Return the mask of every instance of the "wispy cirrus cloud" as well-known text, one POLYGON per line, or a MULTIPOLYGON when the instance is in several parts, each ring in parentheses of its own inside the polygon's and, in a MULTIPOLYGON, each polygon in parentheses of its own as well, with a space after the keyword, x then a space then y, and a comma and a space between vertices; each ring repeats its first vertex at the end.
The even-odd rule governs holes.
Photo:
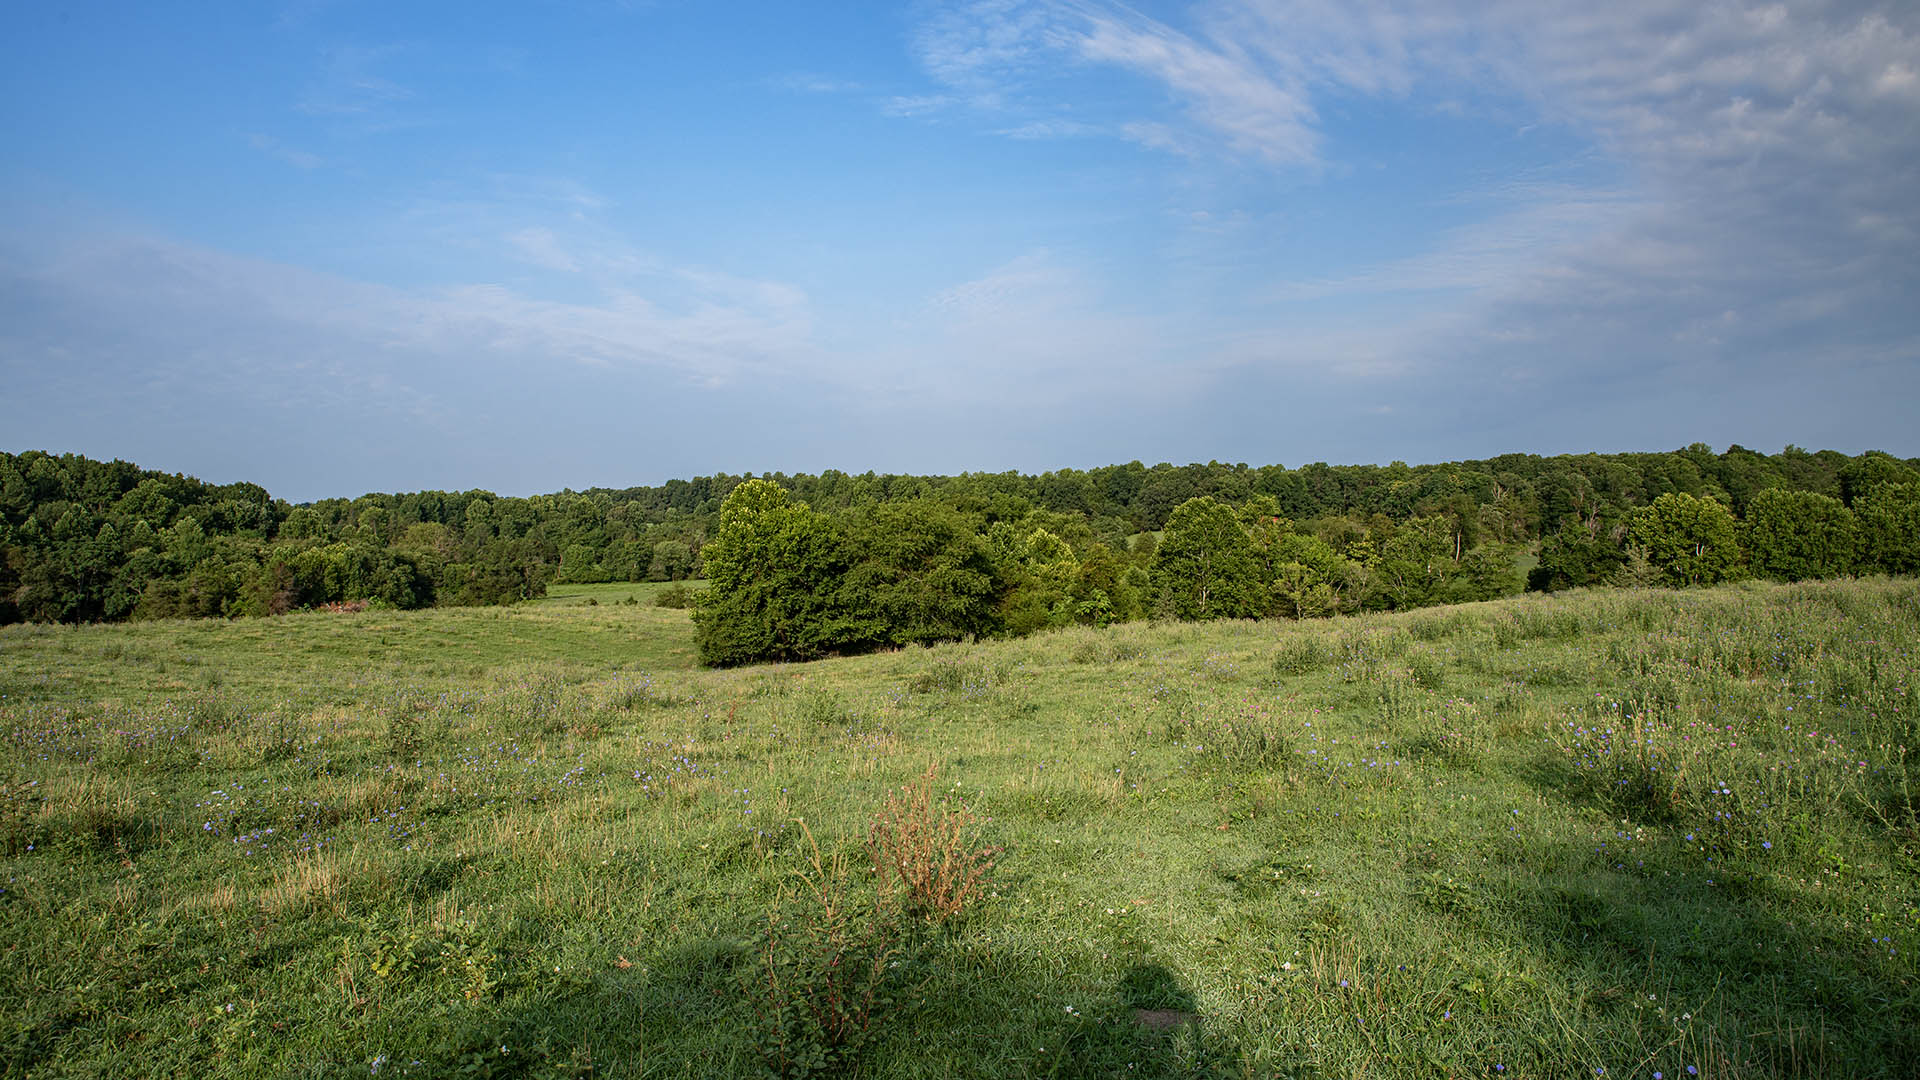
MULTIPOLYGON (((1920 12, 1840 0, 1699 5, 1668 0, 1633 0, 1597 7, 1574 0, 1402 4, 1373 0, 1212 0, 1155 19, 1100 0, 1035 0, 956 5, 928 24, 920 55, 936 82, 1084 106, 1088 84, 1037 76, 1048 69, 1127 71, 1162 91, 1164 104, 1098 130, 1192 159, 1241 158, 1285 170, 1330 165, 1324 106, 1328 101, 1439 102, 1463 116, 1497 100, 1501 122, 1545 123, 1587 142, 1626 178, 1616 187, 1509 193, 1488 199, 1473 221, 1436 232, 1418 252, 1332 275, 1287 274, 1267 294, 1277 301, 1436 291, 1462 294, 1443 320, 1429 305, 1368 310, 1365 320, 1398 319, 1419 332, 1346 334, 1369 345, 1333 350, 1382 358, 1346 366, 1362 371, 1449 371, 1469 383, 1497 383, 1518 366, 1612 371, 1734 368, 1778 375, 1806 362, 1811 341, 1838 362, 1901 363, 1920 354, 1920 318, 1897 298, 1920 293, 1920 203, 1910 179, 1920 173, 1920 12)), ((1252 363, 1267 340, 1254 311, 1234 355, 1252 363)))
POLYGON ((1319 137, 1313 125, 1317 115, 1303 86, 1287 72, 1262 67, 1236 45, 1224 41, 1206 42, 1125 9, 1072 6, 1084 25, 1060 38, 1083 62, 1121 66, 1164 85, 1182 103, 1193 125, 1219 136, 1231 151, 1280 163, 1311 164, 1317 162, 1319 137))
MULTIPOLYGON (((921 65, 950 92, 934 96, 943 107, 963 106, 989 111, 1012 107, 1041 115, 1002 132, 1025 138, 1088 134, 1089 124, 1055 115, 1060 104, 1036 86, 1059 79, 1061 62, 1086 68, 1104 65, 1125 69, 1165 86, 1181 103, 1192 128, 1210 133, 1235 152, 1280 162, 1311 163, 1317 156, 1312 107, 1303 91, 1287 73, 1264 70, 1231 43, 1207 42, 1123 6, 1056 0, 985 0, 948 9, 928 21, 914 40, 921 65)), ((1176 142, 1159 126, 1137 120, 1113 124, 1113 131, 1149 146, 1171 148, 1176 142)))

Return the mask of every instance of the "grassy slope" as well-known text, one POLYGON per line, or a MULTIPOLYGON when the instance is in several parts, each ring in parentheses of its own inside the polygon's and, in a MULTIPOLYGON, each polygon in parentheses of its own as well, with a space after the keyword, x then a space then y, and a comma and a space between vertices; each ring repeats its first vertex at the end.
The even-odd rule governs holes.
POLYGON ((0 1061, 27 1075, 328 1075, 489 1073, 703 1076, 756 1070, 753 940, 803 864, 796 817, 829 849, 855 853, 877 806, 932 763, 948 799, 978 811, 984 840, 1004 847, 992 895, 907 955, 857 1067, 866 1075, 1653 1076, 1906 1076, 1919 1056, 1920 863, 1911 779, 1920 587, 1888 581, 1671 593, 1591 593, 1314 624, 1141 625, 770 668, 697 671, 685 612, 619 602, 659 587, 589 586, 519 608, 0 631, 0 1004, 10 1035, 0 1061), (1140 1027, 1141 1008, 1191 1016, 1168 1035, 1140 1027))

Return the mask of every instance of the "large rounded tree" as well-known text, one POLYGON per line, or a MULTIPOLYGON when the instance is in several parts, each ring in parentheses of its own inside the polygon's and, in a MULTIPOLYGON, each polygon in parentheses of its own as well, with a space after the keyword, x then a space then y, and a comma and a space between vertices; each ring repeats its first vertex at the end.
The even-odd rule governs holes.
POLYGON ((1752 570, 1758 575, 1786 582, 1835 577, 1852 572, 1859 546, 1859 531, 1853 514, 1840 500, 1812 492, 1769 489, 1757 493, 1749 502, 1741 534, 1752 570))
POLYGON ((1730 511, 1720 502, 1683 493, 1668 493, 1657 497, 1651 505, 1635 512, 1630 528, 1630 540, 1642 546, 1667 585, 1682 586, 1709 584, 1734 578, 1743 564, 1744 554, 1738 542, 1736 522, 1730 511))

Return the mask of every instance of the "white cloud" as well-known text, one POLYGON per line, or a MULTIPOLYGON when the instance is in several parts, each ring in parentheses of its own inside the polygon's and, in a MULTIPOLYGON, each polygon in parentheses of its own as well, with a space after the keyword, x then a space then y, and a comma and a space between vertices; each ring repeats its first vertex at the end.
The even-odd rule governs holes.
POLYGON ((1058 32, 1063 13, 1057 5, 1019 0, 971 0, 937 12, 915 34, 914 45, 919 61, 936 79, 950 86, 976 87, 997 85, 1009 70, 1018 70, 1041 61, 1058 32))
MULTIPOLYGON (((1207 0, 1150 19, 1129 6, 1097 0, 955 5, 925 25, 918 47, 928 74, 955 93, 992 94, 1029 123, 1101 115, 1100 132, 1193 160, 1196 177, 1212 159, 1255 161, 1329 185, 1347 163, 1328 159, 1330 101, 1367 98, 1581 140, 1621 181, 1607 189, 1496 178, 1473 196, 1472 221, 1440 231, 1419 251, 1325 278, 1289 273, 1232 314, 1163 308, 1149 321, 1164 340, 1178 340, 1186 369, 1224 389, 1266 371, 1347 379, 1399 379, 1424 388, 1428 407, 1472 409, 1641 408, 1649 415, 1713 412, 1709 389, 1739 381, 1746 408, 1818 363, 1837 386, 1920 384, 1920 261, 1919 128, 1912 122, 1920 86, 1920 9, 1828 0, 1699 4, 1676 0, 1431 0, 1207 0), (1135 75, 1159 94, 1123 105, 1094 72, 1135 75), (1669 394, 1661 409, 1646 408, 1648 386, 1669 394)), ((1235 285, 1269 265, 1258 253, 1229 257, 1235 285)), ((1225 217, 1241 205, 1205 206, 1225 217)), ((1188 236, 1210 236, 1198 218, 1188 236)))
MULTIPOLYGON (((26 326, 104 369, 114 367, 124 339, 143 342, 144 364, 156 371, 193 369, 220 381, 266 380, 277 388, 289 372, 330 373, 351 382, 374 376, 425 401, 435 398, 436 369, 458 357, 525 372, 528 378, 555 364, 584 363, 650 370, 697 385, 722 386, 754 373, 803 373, 817 362, 807 296, 790 286, 686 268, 604 289, 598 302, 547 301, 501 284, 475 283, 435 289, 397 289, 153 238, 118 236, 73 243, 9 270, 10 292, 42 296, 34 312, 16 312, 26 326), (647 282, 670 281, 659 297, 648 294, 647 282)), ((551 237, 531 229, 513 239, 537 251, 554 251, 551 237)))
POLYGON ((976 279, 961 283, 935 293, 927 303, 931 311, 944 316, 973 322, 998 320, 1011 308, 1032 309, 1039 306, 1056 306, 1080 293, 1077 276, 1053 262, 1045 250, 1021 256, 976 279))
MULTIPOLYGON (((1125 7, 1060 0, 990 0, 956 6, 927 21, 915 39, 919 60, 930 75, 955 92, 927 99, 945 107, 961 104, 978 109, 1016 108, 1057 113, 1058 103, 1026 92, 1027 84, 1055 77, 1060 64, 1121 67, 1164 85, 1180 100, 1193 124, 1223 141, 1234 152, 1279 162, 1310 163, 1315 159, 1314 111, 1299 87, 1286 75, 1265 70, 1230 43, 1204 42, 1125 7)), ((1126 137, 1156 148, 1175 148, 1176 142, 1140 120, 1118 127, 1126 137)), ((1086 133, 1084 122, 1049 115, 1002 131, 1022 138, 1055 125, 1075 125, 1075 133, 1086 133)), ((914 99, 894 99, 890 115, 915 115, 926 110, 902 106, 914 99)))
POLYGON ((1234 151, 1283 163, 1315 163, 1318 137, 1313 127, 1315 113, 1303 88, 1283 72, 1265 69, 1229 42, 1203 43, 1155 21, 1124 11, 1087 14, 1087 29, 1072 41, 1080 57, 1090 62, 1118 64, 1163 83, 1184 103, 1196 124, 1220 134, 1234 151))

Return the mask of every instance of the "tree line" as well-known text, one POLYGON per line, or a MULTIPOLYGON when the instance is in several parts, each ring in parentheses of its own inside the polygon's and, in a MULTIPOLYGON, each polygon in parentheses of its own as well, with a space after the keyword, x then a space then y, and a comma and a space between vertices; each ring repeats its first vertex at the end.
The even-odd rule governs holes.
POLYGON ((1920 483, 1882 479, 1850 505, 1816 492, 1771 487, 1753 493, 1743 519, 1715 496, 1668 491, 1603 527, 1600 514, 1570 520, 1547 542, 1530 576, 1522 577, 1528 546, 1492 538, 1444 505, 1403 520, 1333 516, 1302 524, 1286 518, 1276 497, 1259 493, 1236 503, 1202 494, 1175 507, 1162 530, 1137 534, 1121 548, 1111 548, 1069 516, 1030 509, 1022 518, 981 523, 933 499, 862 506, 838 513, 816 511, 771 480, 749 480, 729 494, 703 555, 709 584, 693 612, 701 659, 711 665, 810 658, 980 635, 1020 635, 1051 626, 1110 623, 1152 615, 1190 620, 1269 617, 1304 618, 1482 600, 1563 584, 1702 585, 1754 574, 1786 581, 1868 572, 1920 573, 1920 483), (1569 553, 1577 554, 1577 582, 1569 573, 1569 553))
POLYGON ((1040 474, 712 476, 648 486, 512 498, 481 491, 378 494, 292 505, 249 483, 223 485, 72 455, 0 453, 0 622, 265 615, 354 600, 403 607, 511 602, 543 594, 548 583, 728 578, 727 501, 746 485, 801 564, 782 570, 790 592, 805 581, 818 618, 722 634, 716 605, 747 603, 720 587, 700 618, 718 657, 801 656, 969 634, 1020 634, 1068 622, 1105 622, 1158 614, 1192 618, 1277 614, 1295 617, 1401 607, 1614 581, 1687 584, 1749 574, 1789 578, 1861 572, 1920 573, 1919 460, 1787 448, 1777 455, 1696 445, 1667 453, 1503 457, 1432 465, 1120 465, 1040 474))

